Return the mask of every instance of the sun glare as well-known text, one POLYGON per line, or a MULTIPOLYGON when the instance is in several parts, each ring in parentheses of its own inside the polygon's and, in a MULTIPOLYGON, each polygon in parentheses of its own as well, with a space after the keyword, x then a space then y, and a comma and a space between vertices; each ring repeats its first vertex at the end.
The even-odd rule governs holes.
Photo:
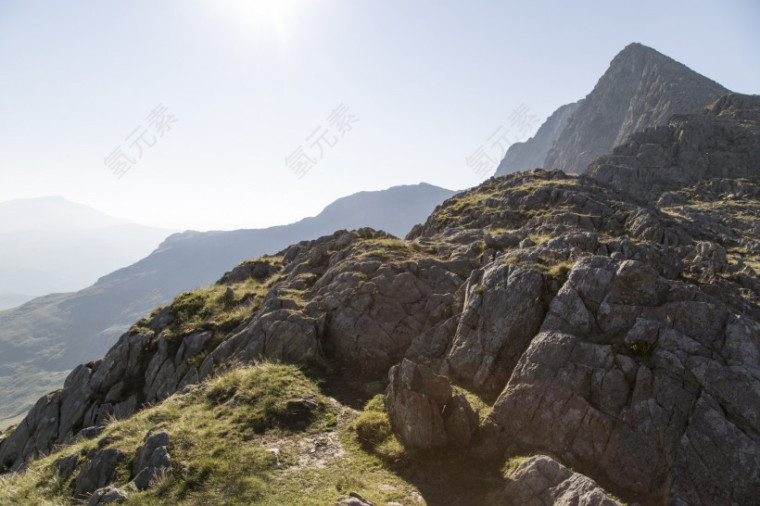
POLYGON ((292 0, 222 0, 218 3, 230 15, 234 16, 244 35, 254 37, 258 39, 262 37, 274 37, 276 41, 283 44, 287 43, 293 32, 297 19, 297 6, 303 8, 304 1, 292 0))

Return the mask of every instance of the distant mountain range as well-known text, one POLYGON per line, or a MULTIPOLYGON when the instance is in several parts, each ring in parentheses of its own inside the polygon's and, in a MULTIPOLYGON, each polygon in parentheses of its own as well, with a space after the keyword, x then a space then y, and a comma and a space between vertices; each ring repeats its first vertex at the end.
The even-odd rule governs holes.
POLYGON ((612 152, 615 146, 622 144, 633 133, 644 128, 665 124, 672 115, 695 113, 729 92, 726 88, 653 49, 638 43, 633 43, 624 48, 612 61, 608 69, 588 95, 578 102, 562 106, 546 120, 534 137, 523 143, 517 143, 511 146, 496 171, 497 176, 539 167, 581 174, 596 158, 612 152))
POLYGON ((328 206, 317 216, 289 225, 260 229, 219 232, 185 232, 170 236, 151 254, 133 264, 102 277, 93 285, 74 293, 49 295, 35 299, 20 307, 0 312, 0 420, 27 411, 30 402, 46 391, 61 385, 65 372, 77 364, 101 356, 132 323, 155 307, 170 301, 181 292, 210 284, 242 260, 276 252, 295 242, 315 238, 342 229, 351 229, 369 226, 403 237, 416 223, 423 221, 436 206, 452 195, 452 191, 424 184, 394 187, 383 191, 361 192, 338 200, 328 206), (37 381, 29 386, 29 378, 37 381))
POLYGON ((69 201, 61 197, 43 197, 39 198, 12 200, 0 203, 0 242, 2 249, 0 260, 0 309, 15 306, 38 295, 76 290, 90 285, 103 275, 146 256, 174 230, 142 226, 109 216, 90 207, 69 201))

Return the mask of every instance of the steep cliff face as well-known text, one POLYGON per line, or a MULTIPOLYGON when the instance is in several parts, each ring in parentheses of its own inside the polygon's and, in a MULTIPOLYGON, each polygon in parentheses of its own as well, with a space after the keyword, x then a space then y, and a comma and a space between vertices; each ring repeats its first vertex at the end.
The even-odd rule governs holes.
POLYGON ((694 113, 728 92, 724 87, 693 71, 684 65, 648 47, 634 43, 623 49, 612 61, 608 69, 591 92, 584 100, 546 157, 544 166, 571 172, 582 172, 593 160, 609 152, 631 134, 643 128, 663 124, 674 114, 694 113))
POLYGON ((547 155, 566 127, 570 119, 583 101, 561 106, 544 122, 534 136, 525 142, 513 143, 507 151, 504 158, 498 166, 495 176, 502 176, 520 171, 543 167, 547 155))
POLYGON ((729 94, 721 98, 698 114, 672 116, 666 124, 642 130, 630 136, 626 142, 616 148, 612 154, 600 157, 589 166, 587 174, 644 200, 657 201, 663 192, 682 188, 704 179, 715 178, 752 178, 758 175, 757 161, 760 157, 760 96, 729 94))

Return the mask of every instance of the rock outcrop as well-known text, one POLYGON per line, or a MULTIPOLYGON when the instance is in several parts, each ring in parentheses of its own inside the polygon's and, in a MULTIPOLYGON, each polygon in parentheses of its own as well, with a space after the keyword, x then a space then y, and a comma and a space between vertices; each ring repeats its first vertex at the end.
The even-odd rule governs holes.
POLYGON ((144 446, 140 447, 131 465, 132 471, 135 477, 133 481, 135 488, 139 491, 149 488, 153 482, 168 472, 171 464, 171 459, 169 453, 169 435, 165 430, 152 435, 150 434, 146 435, 144 446))
MULTIPOLYGON (((656 203, 666 191, 675 191, 703 180, 714 178, 753 178, 759 175, 757 162, 760 158, 760 96, 729 94, 721 98, 698 114, 675 115, 664 124, 639 131, 615 148, 612 154, 600 157, 589 166, 587 174, 641 199, 656 203)), ((665 200, 664 205, 678 203, 665 200)))
POLYGON ((752 502, 760 475, 760 441, 756 429, 760 418, 760 376, 756 373, 760 351, 760 323, 731 312, 726 306, 688 283, 662 278, 651 268, 637 261, 618 262, 606 257, 588 257, 575 264, 565 285, 553 301, 540 333, 533 339, 488 418, 503 445, 513 452, 529 448, 554 453, 576 469, 592 471, 598 482, 610 483, 639 497, 658 502, 677 496, 692 504, 752 502), (723 463, 714 469, 710 455, 723 463))
POLYGON ((402 235, 408 232, 413 225, 426 218, 435 206, 455 192, 422 183, 415 185, 399 186, 380 191, 362 192, 336 200, 317 215, 289 225, 261 229, 203 232, 189 231, 169 236, 153 253, 133 264, 103 276, 96 284, 74 293, 55 294, 35 299, 24 306, 0 312, 0 419, 15 417, 31 409, 36 398, 61 386, 68 372, 78 364, 101 358, 134 322, 147 314, 156 306, 169 303, 180 292, 213 283, 225 270, 244 260, 281 250, 298 241, 317 238, 344 228, 371 227, 402 235))
POLYGON ((79 468, 79 473, 75 482, 75 496, 80 497, 85 497, 102 488, 110 484, 114 478, 117 464, 126 457, 120 450, 112 448, 94 451, 84 462, 79 468))
POLYGON ((127 498, 126 492, 120 489, 113 487, 106 487, 97 490, 93 493, 86 506, 99 506, 108 504, 124 502, 127 498))
POLYGON ((424 365, 418 365, 404 358, 400 365, 392 367, 389 374, 389 384, 385 402, 392 428, 406 447, 418 449, 432 449, 450 444, 461 447, 468 446, 478 424, 478 417, 463 394, 454 395, 448 379, 444 376, 438 375, 424 365))
POLYGON ((547 456, 535 456, 524 461, 515 469, 507 474, 507 484, 504 490, 504 495, 507 504, 517 506, 620 506, 619 502, 612 497, 592 480, 585 476, 574 472, 547 456))

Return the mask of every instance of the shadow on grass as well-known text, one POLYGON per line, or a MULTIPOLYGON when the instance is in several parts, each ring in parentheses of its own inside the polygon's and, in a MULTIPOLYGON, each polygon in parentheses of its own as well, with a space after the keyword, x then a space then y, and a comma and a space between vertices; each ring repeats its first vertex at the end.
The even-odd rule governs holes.
POLYGON ((381 459, 387 468, 417 488, 428 506, 447 506, 451 505, 468 506, 495 505, 506 504, 502 492, 505 483, 501 470, 501 462, 478 459, 471 455, 467 449, 457 449, 449 448, 425 452, 404 450, 401 455, 388 455, 369 444, 362 444, 363 450, 381 459))

